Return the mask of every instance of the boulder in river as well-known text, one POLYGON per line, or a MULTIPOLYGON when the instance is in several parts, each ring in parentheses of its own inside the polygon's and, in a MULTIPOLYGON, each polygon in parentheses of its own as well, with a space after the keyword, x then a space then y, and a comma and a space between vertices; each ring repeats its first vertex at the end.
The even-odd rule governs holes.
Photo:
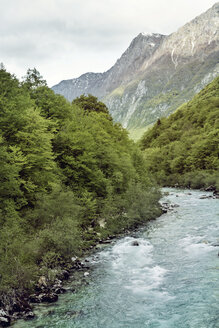
POLYGON ((175 208, 180 206, 177 204, 171 204, 164 202, 165 203, 161 203, 161 208, 163 213, 167 213, 169 210, 173 210, 175 208))
POLYGON ((213 197, 219 199, 219 191, 217 190, 216 189, 213 193, 213 197))
POLYGON ((139 246, 139 242, 135 240, 135 242, 134 240, 131 244, 131 246, 139 246))
POLYGON ((199 197, 199 199, 209 199, 214 197, 211 195, 201 195, 203 196, 199 197))
POLYGON ((219 241, 217 242, 215 242, 211 244, 211 246, 218 247, 219 247, 219 241))

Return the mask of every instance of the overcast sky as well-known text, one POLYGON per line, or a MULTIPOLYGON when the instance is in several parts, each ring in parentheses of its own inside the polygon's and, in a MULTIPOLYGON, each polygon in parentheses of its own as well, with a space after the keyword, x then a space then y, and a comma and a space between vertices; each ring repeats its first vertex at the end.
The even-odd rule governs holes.
POLYGON ((86 72, 103 72, 110 68, 127 48, 134 37, 138 35, 140 32, 170 34, 186 23, 211 7, 217 0, 205 0, 0 0, 0 62, 3 62, 7 70, 16 74, 18 78, 24 76, 28 68, 36 67, 47 81, 50 87, 62 80, 77 77, 86 72))

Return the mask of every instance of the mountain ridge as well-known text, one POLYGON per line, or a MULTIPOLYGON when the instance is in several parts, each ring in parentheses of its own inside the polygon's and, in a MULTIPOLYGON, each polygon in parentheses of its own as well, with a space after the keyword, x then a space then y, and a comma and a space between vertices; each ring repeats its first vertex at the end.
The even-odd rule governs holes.
MULTIPOLYGON (((161 34, 154 33, 150 34, 139 33, 131 42, 129 46, 119 59, 115 63, 111 68, 106 71, 102 73, 98 73, 88 72, 83 74, 77 78, 65 80, 63 80, 58 84, 52 87, 55 92, 63 94, 70 102, 76 97, 80 96, 83 92, 86 94, 91 93, 95 87, 94 95, 100 97, 104 96, 108 93, 112 91, 121 84, 114 80, 116 76, 120 83, 129 82, 131 79, 130 75, 124 79, 125 72, 124 72, 127 67, 127 62, 126 58, 130 56, 132 57, 131 62, 129 59, 129 66, 135 63, 134 68, 136 70, 140 69, 141 65, 148 54, 145 50, 147 49, 150 56, 157 48, 157 47, 165 36, 161 34), (106 86, 103 89, 102 84, 106 82, 106 86), (135 53, 132 54, 133 49, 135 49, 135 53), (121 75, 123 75, 123 80, 121 80, 121 75), (89 82, 94 83, 89 86, 89 82), (66 91, 66 87, 70 89, 66 91), (136 63, 138 60, 141 63, 136 63), (111 81, 112 85, 109 85, 111 81), (151 49, 148 48, 151 46, 151 49)), ((133 70, 133 66, 131 69, 133 70)))
POLYGON ((115 121, 120 122, 125 128, 132 129, 136 129, 148 126, 162 116, 167 116, 183 103, 189 100, 207 84, 211 82, 219 73, 219 1, 216 4, 204 13, 196 17, 173 33, 168 36, 160 34, 147 34, 141 33, 133 39, 128 48, 110 69, 103 73, 86 73, 76 79, 61 82, 52 89, 57 93, 61 93, 70 101, 83 93, 86 94, 90 93, 98 97, 106 103, 115 121))

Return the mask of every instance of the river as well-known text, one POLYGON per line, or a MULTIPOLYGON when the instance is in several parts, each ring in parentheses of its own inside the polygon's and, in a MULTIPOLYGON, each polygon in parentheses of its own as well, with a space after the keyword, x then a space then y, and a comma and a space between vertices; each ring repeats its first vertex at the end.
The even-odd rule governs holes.
MULTIPOLYGON (((194 328, 219 328, 219 259, 218 255, 219 235, 219 201, 215 199, 200 199, 201 194, 210 195, 206 192, 170 189, 164 189, 170 193, 163 197, 162 201, 180 205, 172 210, 130 235, 116 240, 89 258, 91 269, 90 274, 86 278, 88 284, 78 289, 76 293, 70 291, 60 297, 58 302, 50 306, 40 305, 36 309, 37 318, 31 321, 18 321, 13 328, 55 328, 194 328), (133 241, 137 241, 140 246, 132 246, 133 241)), ((71 282, 67 285, 71 287, 71 282)))

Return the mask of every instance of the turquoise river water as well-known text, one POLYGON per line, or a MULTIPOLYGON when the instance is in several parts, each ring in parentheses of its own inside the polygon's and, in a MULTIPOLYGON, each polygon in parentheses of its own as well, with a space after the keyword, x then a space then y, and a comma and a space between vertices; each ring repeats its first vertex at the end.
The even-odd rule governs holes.
MULTIPOLYGON (((219 199, 199 199, 203 194, 211 195, 207 192, 170 189, 164 189, 170 194, 163 197, 162 201, 180 205, 172 210, 130 235, 116 240, 88 258, 91 267, 90 274, 85 278, 88 283, 74 292, 70 291, 60 296, 58 302, 50 306, 40 305, 35 308, 37 318, 31 321, 19 321, 12 327, 17 328, 55 328, 195 328, 219 328, 219 259, 218 254, 219 246, 219 199), (132 246, 132 241, 137 241, 140 246, 132 246)), ((71 290, 71 281, 67 285, 71 290)))

